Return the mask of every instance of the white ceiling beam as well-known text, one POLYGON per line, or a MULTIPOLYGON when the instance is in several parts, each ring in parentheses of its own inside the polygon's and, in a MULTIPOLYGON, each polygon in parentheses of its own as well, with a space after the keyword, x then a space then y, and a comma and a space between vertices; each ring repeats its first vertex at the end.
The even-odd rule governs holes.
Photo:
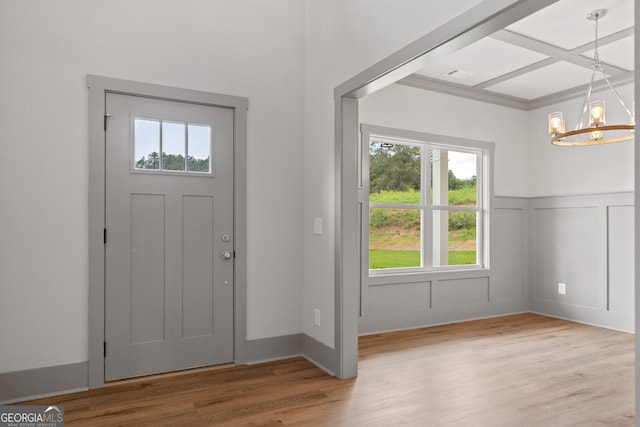
POLYGON ((455 83, 447 82, 418 74, 413 74, 397 82, 399 84, 420 89, 437 92, 460 97, 522 110, 530 110, 529 102, 524 99, 507 95, 500 94, 455 83))
MULTIPOLYGON (((599 48, 625 38, 634 36, 634 27, 630 27, 600 38, 599 39, 599 48)), ((595 49, 595 40, 585 44, 577 47, 571 50, 570 52, 581 54, 586 51, 590 50, 595 49)))
MULTIPOLYGON (((548 58, 478 84, 473 87, 483 89, 528 73, 553 63, 563 61, 587 68, 591 67, 594 60, 581 54, 595 47, 593 42, 580 46, 571 50, 566 50, 532 38, 507 30, 501 30, 491 36, 493 38, 504 42, 546 55, 548 58)), ((600 41, 600 47, 629 36, 629 31, 633 35, 633 28, 626 29, 603 38, 600 41)), ((608 75, 615 76, 626 74, 628 70, 623 69, 614 65, 603 62, 608 75)))

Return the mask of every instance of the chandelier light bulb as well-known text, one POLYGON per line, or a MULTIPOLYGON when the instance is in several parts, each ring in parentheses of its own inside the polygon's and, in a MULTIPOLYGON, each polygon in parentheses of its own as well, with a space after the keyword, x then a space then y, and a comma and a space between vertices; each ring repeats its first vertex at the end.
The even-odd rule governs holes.
POLYGON ((549 114, 549 135, 556 135, 565 131, 565 126, 562 112, 557 112, 549 114))
POLYGON ((590 125, 594 126, 605 125, 605 101, 594 101, 590 103, 590 125))
POLYGON ((592 112, 592 116, 594 119, 594 121, 598 122, 601 118, 603 113, 601 107, 599 106, 597 106, 593 108, 592 112))

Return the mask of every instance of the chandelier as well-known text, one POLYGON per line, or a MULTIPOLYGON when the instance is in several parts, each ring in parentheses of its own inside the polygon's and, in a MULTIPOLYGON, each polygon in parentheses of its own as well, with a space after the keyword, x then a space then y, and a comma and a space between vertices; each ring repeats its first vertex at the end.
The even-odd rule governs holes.
POLYGON ((599 56, 598 35, 598 20, 606 15, 607 11, 602 8, 587 15, 587 20, 593 20, 595 24, 595 43, 594 60, 591 79, 588 85, 578 122, 574 130, 566 131, 562 112, 556 112, 549 114, 549 133, 552 138, 551 143, 560 146, 581 146, 605 144, 629 140, 634 138, 635 121, 633 112, 627 107, 618 93, 609 80, 604 72, 602 63, 599 56), (613 124, 607 125, 605 118, 606 106, 604 100, 591 101, 592 90, 595 77, 599 73, 611 90, 629 118, 628 124, 613 124))

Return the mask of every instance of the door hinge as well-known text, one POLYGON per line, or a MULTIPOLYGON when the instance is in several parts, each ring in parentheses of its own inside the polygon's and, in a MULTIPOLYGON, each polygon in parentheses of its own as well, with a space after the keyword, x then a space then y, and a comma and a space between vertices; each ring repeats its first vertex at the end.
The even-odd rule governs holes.
POLYGON ((105 227, 103 230, 103 243, 106 244, 107 242, 107 230, 105 227))
POLYGON ((106 357, 106 347, 107 349, 106 341, 103 341, 103 357, 107 358, 106 357))
POLYGON ((234 249, 233 253, 233 257, 235 260, 236 256, 236 253, 234 249))
POLYGON ((105 113, 104 116, 104 129, 106 132, 107 128, 107 120, 110 116, 110 114, 109 113, 105 113))

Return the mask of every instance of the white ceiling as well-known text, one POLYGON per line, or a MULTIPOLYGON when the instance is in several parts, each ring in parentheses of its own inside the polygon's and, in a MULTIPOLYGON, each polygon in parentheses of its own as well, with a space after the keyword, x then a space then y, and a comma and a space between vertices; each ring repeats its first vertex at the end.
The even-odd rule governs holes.
POLYGON ((599 20, 599 52, 606 74, 614 84, 633 82, 633 50, 634 0, 561 0, 552 5, 442 59, 398 83, 439 91, 528 110, 569 98, 581 93, 591 77, 593 60, 595 31, 594 21, 585 19, 589 13, 598 9, 607 9, 607 15, 599 20))

